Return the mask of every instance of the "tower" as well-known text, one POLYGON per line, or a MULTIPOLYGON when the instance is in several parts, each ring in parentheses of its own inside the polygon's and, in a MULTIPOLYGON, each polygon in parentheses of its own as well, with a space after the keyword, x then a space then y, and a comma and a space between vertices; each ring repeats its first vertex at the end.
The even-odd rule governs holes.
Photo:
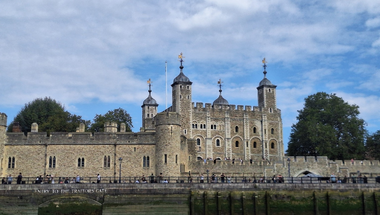
POLYGON ((184 55, 183 57, 182 53, 178 56, 180 63, 180 74, 173 80, 172 89, 172 111, 180 114, 181 116, 182 135, 186 136, 186 138, 191 138, 192 136, 191 126, 192 118, 192 83, 189 78, 184 75, 183 70, 183 61, 184 55))
POLYGON ((150 78, 147 82, 149 85, 149 91, 148 89, 149 94, 147 98, 144 101, 142 106, 142 126, 145 132, 150 130, 152 131, 155 129, 154 124, 153 118, 157 115, 157 107, 158 105, 156 101, 151 95, 152 90, 151 89, 151 82, 150 78))
POLYGON ((156 146, 155 154, 156 162, 156 175, 159 175, 161 173, 165 176, 180 176, 180 157, 181 131, 181 127, 180 120, 181 122, 181 117, 178 113, 174 112, 161 112, 154 118, 155 122, 156 132, 155 138, 156 146))
MULTIPOLYGON (((6 141, 6 135, 7 115, 5 113, 1 113, 0 111, 0 162, 3 162, 4 150, 4 145, 6 141)), ((5 164, 0 163, 0 173, 1 175, 3 169, 1 169, 4 165, 5 164)))
MULTIPOLYGON (((282 142, 278 136, 274 138, 274 128, 278 129, 277 130, 277 134, 282 133, 282 129, 279 128, 278 124, 281 124, 281 117, 275 116, 274 112, 278 113, 276 106, 276 87, 278 86, 272 84, 266 77, 267 72, 265 67, 267 67, 265 57, 262 61, 264 69, 263 73, 264 77, 260 82, 257 88, 258 92, 258 101, 261 113, 261 129, 262 151, 262 157, 267 160, 270 160, 270 154, 274 153, 272 149, 271 141, 275 141, 273 139, 277 139, 277 149, 281 148, 282 142)), ((275 155, 279 155, 278 151, 275 155)))

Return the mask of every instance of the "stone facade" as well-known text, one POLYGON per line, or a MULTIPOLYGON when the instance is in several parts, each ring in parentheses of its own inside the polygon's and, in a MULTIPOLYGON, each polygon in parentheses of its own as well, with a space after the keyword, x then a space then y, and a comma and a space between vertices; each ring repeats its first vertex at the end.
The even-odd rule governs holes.
POLYGON ((0 172, 3 177, 11 174, 15 176, 20 172, 25 176, 33 177, 44 174, 48 174, 65 177, 78 175, 92 177, 100 174, 104 177, 116 177, 120 171, 123 176, 159 175, 168 176, 184 176, 190 174, 204 174, 208 171, 219 174, 223 173, 231 175, 253 175, 268 176, 276 174, 299 176, 310 172, 321 175, 328 175, 332 173, 339 173, 343 175, 353 175, 360 171, 370 175, 380 173, 379 163, 367 161, 361 163, 346 161, 331 161, 324 157, 296 157, 288 158, 284 156, 281 113, 276 104, 276 87, 266 77, 266 71, 264 71, 264 77, 257 88, 258 98, 258 106, 229 104, 227 100, 223 98, 220 80, 220 96, 212 103, 193 103, 192 98, 192 82, 183 72, 183 67, 181 62, 180 73, 174 80, 172 85, 172 106, 161 113, 157 113, 157 103, 151 95, 152 90, 149 82, 149 97, 143 101, 142 114, 143 126, 138 133, 126 132, 125 124, 121 125, 119 131, 116 123, 110 122, 105 123, 105 132, 92 133, 86 132, 83 124, 79 125, 77 131, 72 133, 58 132, 52 132, 49 136, 43 132, 38 132, 38 125, 33 123, 31 132, 26 134, 19 132, 6 132, 7 118, 6 114, 0 113, 0 155, 1 163, 0 172))

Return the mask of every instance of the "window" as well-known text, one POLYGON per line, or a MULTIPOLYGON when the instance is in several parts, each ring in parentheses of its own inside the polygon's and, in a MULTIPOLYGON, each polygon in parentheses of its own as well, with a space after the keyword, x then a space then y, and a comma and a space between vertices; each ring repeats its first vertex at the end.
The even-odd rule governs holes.
POLYGON ((274 149, 274 142, 271 143, 271 148, 274 149))
POLYGON ((190 88, 187 84, 186 88, 189 89, 190 88))
POLYGON ((185 128, 184 133, 185 134, 187 134, 187 130, 185 128))
POLYGON ((246 142, 246 147, 248 147, 248 142, 246 142))
POLYGON ((271 132, 271 134, 274 134, 274 129, 272 127, 271 132))
POLYGON ((178 163, 178 155, 176 155, 175 162, 177 165, 178 163))
POLYGON ((239 129, 237 125, 235 128, 235 132, 237 133, 239 129))
POLYGON ((167 164, 167 154, 164 154, 164 163, 167 164))
POLYGON ((235 143, 235 147, 239 147, 239 141, 236 141, 235 143))
POLYGON ((198 146, 202 143, 200 143, 200 140, 201 139, 197 138, 197 144, 198 146))
POLYGON ((11 169, 15 168, 15 157, 9 157, 8 162, 8 168, 13 168, 11 169))
POLYGON ((84 167, 85 162, 84 158, 78 158, 78 167, 84 167))
POLYGON ((104 167, 110 167, 110 156, 104 156, 104 167))
POLYGON ((49 168, 55 168, 56 164, 56 157, 54 156, 55 157, 50 156, 49 159, 49 168))
POLYGON ((253 133, 256 133, 256 127, 253 128, 253 133))
POLYGON ((134 147, 134 152, 136 152, 136 147, 134 147))
POLYGON ((211 129, 216 130, 216 125, 211 125, 211 129))
POLYGON ((147 114, 147 117, 149 117, 149 114, 147 114))
POLYGON ((255 141, 253 144, 253 148, 256 148, 257 147, 257 143, 255 141))
POLYGON ((218 139, 216 139, 216 146, 219 147, 220 147, 220 140, 218 139))
POLYGON ((150 163, 149 156, 144 156, 143 159, 143 167, 149 167, 150 165, 150 163))

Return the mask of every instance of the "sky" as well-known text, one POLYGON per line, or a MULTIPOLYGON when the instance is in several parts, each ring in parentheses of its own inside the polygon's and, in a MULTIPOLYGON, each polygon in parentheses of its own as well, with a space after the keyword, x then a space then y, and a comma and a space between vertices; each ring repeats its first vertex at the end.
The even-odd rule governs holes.
POLYGON ((133 131, 138 132, 141 126, 141 104, 148 95, 147 79, 152 79, 152 96, 159 102, 158 111, 163 111, 166 107, 165 84, 165 62, 167 62, 168 97, 167 107, 171 106, 171 84, 179 72, 178 54, 184 53, 184 73, 193 83, 193 102, 212 103, 219 95, 217 81, 223 80, 223 96, 230 104, 257 106, 257 87, 263 76, 262 58, 267 60, 267 78, 277 86, 277 106, 282 112, 285 150, 289 139, 292 124, 296 123, 297 111, 303 108, 305 97, 319 92, 334 93, 350 104, 359 105, 360 115, 367 123, 366 129, 371 133, 380 130, 380 6, 379 0, 262 0, 174 0, 146 1, 98 0, 94 1, 70 0, 60 1, 40 0, 0 1, 0 111, 8 115, 8 125, 25 104, 37 98, 51 97, 64 105, 70 113, 80 115, 83 119, 92 120, 96 114, 102 114, 120 107, 128 111, 132 117, 133 131))

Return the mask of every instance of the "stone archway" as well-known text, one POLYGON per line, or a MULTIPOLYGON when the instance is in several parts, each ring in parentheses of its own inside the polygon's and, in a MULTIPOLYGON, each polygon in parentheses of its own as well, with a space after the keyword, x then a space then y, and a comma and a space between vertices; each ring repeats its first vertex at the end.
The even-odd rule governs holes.
POLYGON ((43 203, 38 206, 38 214, 74 214, 89 215, 93 215, 102 214, 102 204, 99 202, 84 196, 72 195, 66 195, 53 198, 43 203))

